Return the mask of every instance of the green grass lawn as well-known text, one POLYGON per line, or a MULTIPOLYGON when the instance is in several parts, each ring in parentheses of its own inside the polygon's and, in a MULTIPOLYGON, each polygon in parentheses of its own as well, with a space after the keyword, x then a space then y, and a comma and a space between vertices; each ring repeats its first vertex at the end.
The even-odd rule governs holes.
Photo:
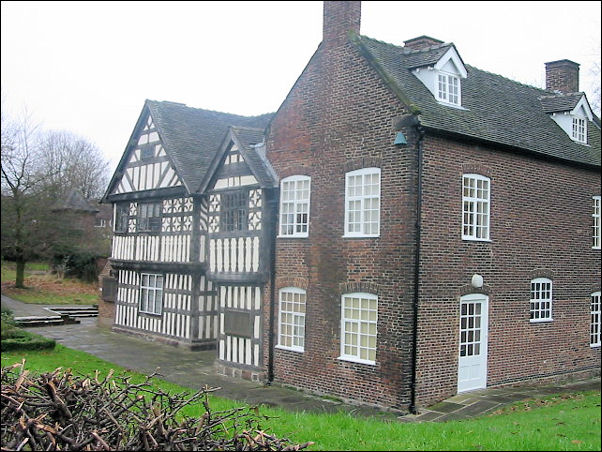
MULTIPOLYGON (((276 418, 263 421, 262 427, 280 437, 286 437, 297 444, 312 440, 315 444, 309 450, 600 450, 601 445, 600 432, 601 423, 600 402, 600 391, 559 396, 514 405, 495 415, 463 421, 453 421, 442 423, 407 424, 391 420, 354 417, 346 413, 330 414, 295 413, 273 408, 262 407, 259 413, 276 418)), ((120 373, 125 373, 125 369, 102 360, 83 352, 72 350, 57 344, 55 351, 17 352, 2 353, 2 367, 26 359, 26 369, 37 372, 47 372, 59 367, 71 367, 75 373, 92 374, 97 369, 105 376, 111 368, 120 373)), ((211 407, 216 410, 240 407, 240 403, 213 396, 210 400, 211 407)), ((160 380, 155 380, 155 385, 169 392, 191 391, 186 388, 160 380)), ((200 406, 192 406, 188 408, 188 415, 200 416, 201 412, 200 406)), ((143 375, 129 372, 132 376, 133 381, 143 381, 143 375)))

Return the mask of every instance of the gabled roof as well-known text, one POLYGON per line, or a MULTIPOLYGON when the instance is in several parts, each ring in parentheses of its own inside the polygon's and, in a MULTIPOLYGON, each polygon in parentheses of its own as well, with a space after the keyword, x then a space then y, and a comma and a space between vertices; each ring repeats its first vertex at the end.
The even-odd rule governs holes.
POLYGON ((277 178, 276 174, 268 160, 265 154, 264 137, 264 130, 260 129, 256 129, 239 127, 232 127, 231 129, 235 138, 238 142, 241 154, 249 166, 262 187, 277 187, 277 178))
POLYGON ((449 49, 453 47, 453 44, 445 43, 440 45, 429 47, 428 49, 414 50, 405 49, 401 48, 405 56, 405 66, 410 69, 421 67, 434 65, 444 56, 449 49))
MULTIPOLYGON (((600 167, 600 130, 598 126, 588 127, 588 146, 576 143, 552 120, 542 107, 540 98, 554 93, 519 83, 497 75, 466 65, 470 75, 462 83, 462 109, 446 106, 439 103, 421 81, 410 72, 416 63, 414 53, 406 51, 400 47, 363 36, 357 36, 353 39, 360 51, 400 100, 413 110, 420 112, 420 121, 424 127, 495 144, 499 144, 560 159, 600 167)), ((432 52, 434 60, 445 47, 452 44, 446 44, 428 49, 422 53, 432 52)), ((421 54, 422 61, 428 61, 429 57, 421 54)))
POLYGON ((561 94, 550 94, 540 97, 543 110, 548 113, 571 111, 575 108, 584 95, 581 91, 577 93, 561 94))
POLYGON ((273 114, 265 114, 260 116, 248 117, 225 113, 188 107, 182 104, 147 100, 145 104, 148 108, 163 143, 166 152, 173 162, 176 170, 191 193, 199 186, 220 146, 229 126, 234 125, 261 128, 265 128, 273 114))
POLYGON ((95 213, 100 212, 98 208, 92 205, 92 200, 86 200, 80 192, 76 190, 70 190, 67 194, 65 198, 57 202, 54 206, 52 210, 58 211, 61 210, 68 210, 76 212, 82 212, 95 213))
POLYGON ((188 193, 194 193, 199 186, 220 147, 224 136, 231 125, 254 127, 264 129, 272 117, 273 113, 249 117, 214 111, 188 107, 184 104, 165 101, 146 100, 134 131, 114 174, 104 198, 105 200, 127 164, 127 155, 134 144, 133 139, 148 111, 157 130, 164 149, 175 170, 187 189, 188 193))
POLYGON ((271 188, 277 186, 277 177, 265 154, 265 147, 264 143, 265 129, 235 126, 230 126, 227 132, 223 138, 219 149, 215 154, 213 159, 203 179, 197 189, 197 193, 202 193, 207 189, 223 161, 225 155, 230 147, 231 142, 236 144, 241 155, 262 188, 271 188))

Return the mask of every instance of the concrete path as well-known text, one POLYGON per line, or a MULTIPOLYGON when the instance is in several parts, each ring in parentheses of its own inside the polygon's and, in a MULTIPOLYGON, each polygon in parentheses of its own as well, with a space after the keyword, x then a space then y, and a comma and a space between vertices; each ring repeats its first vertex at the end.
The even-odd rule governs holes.
MULTIPOLYGON (((62 325, 35 328, 35 332, 54 339, 65 346, 83 351, 126 368, 147 374, 158 370, 163 379, 187 387, 199 389, 205 385, 222 388, 215 395, 252 404, 262 404, 281 407, 288 410, 324 413, 342 410, 360 416, 373 416, 409 422, 440 421, 469 418, 490 413, 507 404, 529 398, 579 390, 600 389, 600 378, 563 385, 519 387, 481 390, 458 395, 422 411, 419 415, 407 415, 403 416, 369 407, 360 407, 310 395, 275 385, 269 386, 217 375, 214 369, 215 351, 191 351, 123 334, 114 333, 107 327, 99 325, 97 319, 82 319, 80 324, 62 325)), ((2 303, 17 313, 38 310, 39 306, 21 303, 2 296, 2 303)))

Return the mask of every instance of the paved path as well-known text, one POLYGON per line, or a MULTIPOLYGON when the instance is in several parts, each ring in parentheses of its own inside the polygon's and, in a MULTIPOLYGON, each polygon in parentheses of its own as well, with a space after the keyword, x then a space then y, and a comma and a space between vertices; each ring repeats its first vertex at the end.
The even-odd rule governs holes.
MULTIPOLYGON (((109 328, 98 324, 97 319, 84 319, 78 324, 38 327, 34 331, 47 337, 53 338, 65 346, 86 352, 126 368, 149 375, 158 368, 164 379, 183 386, 198 389, 206 385, 222 388, 215 395, 252 404, 262 403, 271 406, 279 406, 288 410, 314 412, 335 412, 341 410, 362 416, 373 416, 398 419, 405 422, 426 421, 442 421, 456 419, 464 419, 492 412, 507 404, 528 398, 578 390, 600 389, 600 378, 564 385, 538 386, 479 390, 457 395, 445 401, 421 411, 420 415, 398 416, 392 413, 368 407, 359 407, 313 396, 275 385, 267 386, 247 381, 216 375, 214 367, 215 351, 190 351, 180 347, 175 347, 137 337, 112 332, 109 328)), ((2 304, 19 313, 36 310, 38 306, 21 303, 2 296, 2 304)))

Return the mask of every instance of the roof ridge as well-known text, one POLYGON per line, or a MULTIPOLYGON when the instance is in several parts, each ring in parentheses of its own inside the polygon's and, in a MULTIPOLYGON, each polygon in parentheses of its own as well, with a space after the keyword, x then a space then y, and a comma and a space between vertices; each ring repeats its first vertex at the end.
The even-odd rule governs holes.
POLYGON ((495 76, 516 84, 519 85, 546 93, 551 93, 548 90, 531 85, 508 77, 500 74, 489 71, 473 66, 466 64, 466 67, 470 67, 472 70, 476 70, 487 74, 495 76))
POLYGON ((147 102, 151 102, 157 104, 166 104, 175 106, 179 107, 183 107, 190 110, 199 111, 209 113, 215 113, 225 115, 236 116, 242 118, 257 118, 262 116, 275 114, 272 112, 268 112, 249 116, 236 113, 227 112, 210 109, 198 107, 193 107, 183 103, 164 100, 160 101, 150 99, 146 99, 147 102))

